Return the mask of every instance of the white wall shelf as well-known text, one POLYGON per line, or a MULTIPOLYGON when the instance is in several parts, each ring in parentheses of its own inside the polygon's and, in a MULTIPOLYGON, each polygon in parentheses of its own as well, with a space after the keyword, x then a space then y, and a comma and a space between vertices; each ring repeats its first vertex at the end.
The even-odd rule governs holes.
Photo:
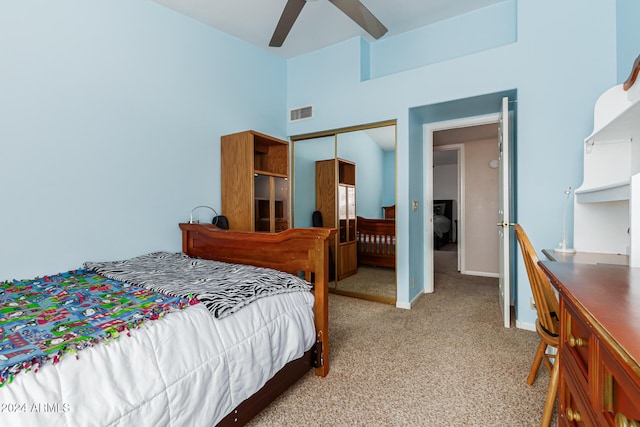
POLYGON ((630 185, 628 180, 624 181, 596 187, 585 188, 582 186, 574 192, 577 203, 591 203, 615 201, 628 200, 630 196, 630 185))
POLYGON ((594 108, 594 131, 584 141, 584 180, 581 186, 575 190, 574 209, 574 246, 576 250, 584 252, 597 252, 630 255, 630 265, 640 267, 640 198, 640 136, 640 83, 636 83, 624 90, 625 83, 611 88, 602 94, 597 101, 594 108), (634 224, 633 209, 637 217, 634 224))

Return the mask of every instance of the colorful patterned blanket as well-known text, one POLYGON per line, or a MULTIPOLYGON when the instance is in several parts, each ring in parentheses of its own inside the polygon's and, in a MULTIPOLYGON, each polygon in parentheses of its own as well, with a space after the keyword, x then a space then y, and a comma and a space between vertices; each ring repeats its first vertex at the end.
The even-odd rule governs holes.
POLYGON ((80 269, 38 279, 0 283, 0 387, 12 380, 14 375, 21 371, 36 369, 45 362, 57 363, 62 356, 107 340, 115 338, 124 331, 137 327, 146 321, 158 319, 168 312, 182 309, 187 306, 198 302, 197 298, 167 296, 156 292, 102 276, 90 270, 80 269))

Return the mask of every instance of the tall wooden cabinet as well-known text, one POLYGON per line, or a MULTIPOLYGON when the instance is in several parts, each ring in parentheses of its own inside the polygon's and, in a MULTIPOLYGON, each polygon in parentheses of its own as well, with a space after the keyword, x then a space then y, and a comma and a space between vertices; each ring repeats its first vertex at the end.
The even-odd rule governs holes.
POLYGON ((356 219, 356 200, 355 163, 341 159, 329 159, 316 162, 316 210, 321 211, 324 227, 337 228, 336 242, 330 244, 337 263, 337 279, 340 280, 357 273, 356 219))
POLYGON ((279 232, 289 228, 289 219, 288 142, 253 131, 246 131, 221 137, 221 176, 222 214, 228 217, 230 229, 234 230, 249 231, 279 232))

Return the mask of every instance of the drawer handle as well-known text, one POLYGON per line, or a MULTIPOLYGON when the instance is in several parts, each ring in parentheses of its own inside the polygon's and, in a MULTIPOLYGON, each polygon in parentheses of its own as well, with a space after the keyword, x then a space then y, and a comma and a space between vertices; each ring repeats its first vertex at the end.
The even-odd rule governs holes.
POLYGON ((567 419, 568 421, 572 421, 581 422, 581 416, 579 412, 577 410, 575 411, 570 408, 567 408, 566 413, 567 419))
POLYGON ((617 413, 615 417, 615 423, 616 427, 640 427, 640 422, 635 420, 629 420, 625 415, 621 413, 617 413))
POLYGON ((569 346, 574 347, 587 347, 588 345, 588 340, 584 338, 579 337, 575 337, 572 335, 570 335, 568 341, 569 346))

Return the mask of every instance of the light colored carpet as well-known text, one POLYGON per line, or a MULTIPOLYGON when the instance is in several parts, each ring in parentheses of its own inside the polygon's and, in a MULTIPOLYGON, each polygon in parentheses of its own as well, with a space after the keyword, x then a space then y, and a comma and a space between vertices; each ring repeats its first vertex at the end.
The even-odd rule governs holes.
POLYGON ((338 282, 335 288, 342 291, 361 293, 367 295, 378 296, 392 299, 395 303, 396 295, 396 273, 395 269, 379 267, 363 266, 359 266, 357 273, 338 282))
POLYGON ((463 276, 455 271, 455 252, 437 251, 436 256, 436 281, 434 293, 422 296, 411 310, 398 309, 390 305, 331 294, 329 298, 330 324, 330 372, 326 378, 317 378, 310 372, 254 419, 250 425, 255 426, 539 426, 549 378, 548 370, 541 368, 533 387, 525 383, 538 342, 537 334, 530 331, 503 328, 498 302, 497 279, 463 276))

